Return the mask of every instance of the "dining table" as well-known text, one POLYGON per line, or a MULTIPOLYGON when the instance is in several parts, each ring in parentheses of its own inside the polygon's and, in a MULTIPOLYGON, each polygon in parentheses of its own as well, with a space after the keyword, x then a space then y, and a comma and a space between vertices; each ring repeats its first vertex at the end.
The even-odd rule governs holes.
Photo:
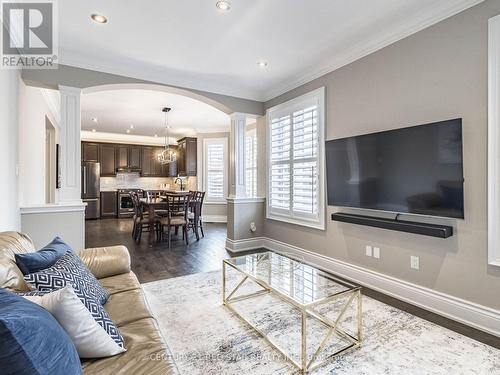
MULTIPOLYGON (((140 198, 140 202, 143 207, 144 211, 148 212, 149 222, 149 231, 148 240, 150 245, 154 244, 155 226, 155 210, 164 210, 168 208, 168 197, 177 195, 184 196, 190 195, 190 191, 178 191, 180 190, 173 191, 167 190, 161 192, 159 196, 152 197, 148 198, 140 198)), ((194 227, 195 231, 196 239, 199 240, 199 234, 198 230, 200 211, 200 206, 199 202, 193 201, 188 203, 194 214, 194 227)))

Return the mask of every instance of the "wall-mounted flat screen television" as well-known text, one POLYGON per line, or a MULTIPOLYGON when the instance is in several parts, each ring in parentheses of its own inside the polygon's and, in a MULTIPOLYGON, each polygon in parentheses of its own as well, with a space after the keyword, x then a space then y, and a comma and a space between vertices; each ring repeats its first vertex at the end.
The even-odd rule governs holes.
POLYGON ((462 118, 364 135, 326 141, 326 157, 328 204, 332 206, 338 206, 443 217, 464 218, 463 165, 462 142, 462 118))

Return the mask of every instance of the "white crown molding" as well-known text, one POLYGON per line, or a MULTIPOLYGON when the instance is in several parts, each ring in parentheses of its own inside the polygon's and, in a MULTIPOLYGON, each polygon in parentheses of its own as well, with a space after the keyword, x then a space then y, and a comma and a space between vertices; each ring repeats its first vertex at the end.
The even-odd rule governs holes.
POLYGON ((329 59, 319 67, 298 77, 297 79, 288 79, 280 85, 264 93, 264 100, 267 101, 320 77, 362 58, 381 49, 450 17, 459 13, 484 1, 485 0, 460 0, 453 2, 449 2, 441 4, 437 1, 434 7, 413 15, 411 19, 405 19, 395 26, 361 41, 342 53, 329 59))
POLYGON ((248 239, 234 240, 226 239, 226 249, 234 253, 263 248, 305 261, 316 267, 343 277, 359 284, 448 318, 500 337, 500 311, 469 301, 418 285, 359 266, 329 257, 266 237, 258 237, 248 239))

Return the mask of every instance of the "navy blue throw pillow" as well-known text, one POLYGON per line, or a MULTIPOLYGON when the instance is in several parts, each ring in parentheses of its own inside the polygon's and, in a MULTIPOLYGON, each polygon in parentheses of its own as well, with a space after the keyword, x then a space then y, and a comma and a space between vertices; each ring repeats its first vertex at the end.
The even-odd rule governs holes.
POLYGON ((53 266, 35 273, 31 273, 24 276, 25 280, 39 291, 52 291, 63 287, 68 284, 72 285, 75 292, 80 299, 84 297, 98 301, 102 305, 106 302, 109 297, 108 293, 86 266, 80 258, 74 252, 66 252, 53 266))
POLYGON ((0 288, 0 374, 5 375, 53 375, 82 374, 79 356, 73 343, 68 335, 51 314, 40 306, 10 292, 4 288, 0 288))
POLYGON ((36 272, 50 267, 56 263, 67 251, 72 251, 71 247, 67 244, 59 237, 55 237, 48 245, 36 252, 15 254, 16 263, 24 275, 36 272))

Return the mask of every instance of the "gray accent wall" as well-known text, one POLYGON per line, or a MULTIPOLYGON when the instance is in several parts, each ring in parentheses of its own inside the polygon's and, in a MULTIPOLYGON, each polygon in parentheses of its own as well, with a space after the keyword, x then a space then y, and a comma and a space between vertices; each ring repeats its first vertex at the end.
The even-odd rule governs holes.
POLYGON ((267 102, 266 109, 322 86, 326 86, 326 138, 331 139, 462 117, 463 121, 465 191, 465 220, 430 219, 425 221, 449 224, 454 227, 455 235, 446 240, 330 221, 330 214, 338 209, 331 207, 327 209, 327 231, 322 231, 265 219, 265 236, 327 256, 493 308, 500 309, 500 268, 487 265, 487 57, 488 19, 500 13, 500 1, 488 0, 483 3, 300 87, 267 102), (381 259, 365 257, 365 245, 379 246, 381 250, 381 259), (420 256, 420 271, 410 269, 410 255, 420 256))

